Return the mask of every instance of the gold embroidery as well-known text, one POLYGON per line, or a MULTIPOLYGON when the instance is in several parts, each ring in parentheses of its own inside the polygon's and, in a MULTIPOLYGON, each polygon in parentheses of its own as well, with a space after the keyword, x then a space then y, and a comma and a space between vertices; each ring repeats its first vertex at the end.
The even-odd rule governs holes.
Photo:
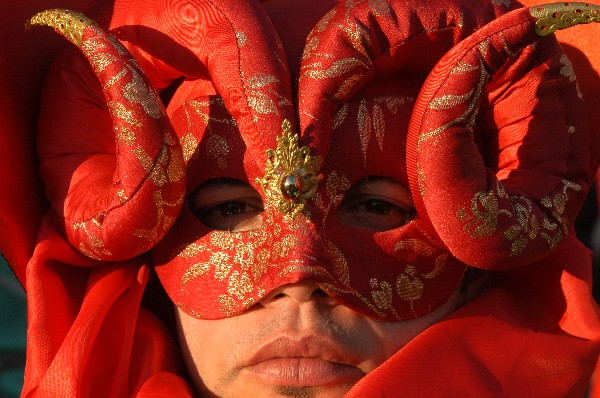
POLYGON ((263 114, 278 113, 278 105, 291 105, 287 99, 283 96, 274 91, 270 91, 271 94, 276 94, 280 103, 277 105, 264 89, 267 85, 274 83, 278 83, 279 81, 276 77, 264 74, 257 74, 247 80, 248 92, 248 105, 258 113, 263 114))
POLYGON ((239 242, 236 247, 236 253, 234 257, 234 263, 239 264, 242 268, 242 269, 246 271, 252 267, 255 261, 254 251, 255 247, 254 247, 253 243, 249 243, 239 242))
POLYGON ((463 61, 459 61, 456 66, 452 69, 451 74, 462 74, 478 70, 478 66, 471 65, 463 61))
MULTIPOLYGON (((81 230, 86 238, 86 242, 80 242, 79 246, 79 250, 84 254, 89 257, 94 259, 99 260, 103 257, 109 257, 113 255, 109 250, 105 248, 105 244, 99 237, 92 234, 88 229, 87 225, 88 221, 84 221, 82 222, 76 222, 72 224, 74 231, 81 230)), ((101 223, 94 219, 89 220, 94 223, 96 226, 101 227, 101 223)), ((102 217, 100 214, 98 217, 102 217)))
POLYGON ((134 236, 143 238, 150 242, 156 241, 156 238, 162 234, 160 232, 167 231, 174 221, 174 217, 167 217, 164 212, 164 207, 179 207, 182 203, 184 199, 184 194, 182 194, 175 203, 169 203, 163 200, 162 195, 162 191, 158 190, 153 193, 153 197, 157 212, 156 223, 152 229, 139 229, 134 232, 134 236))
POLYGON ((193 265, 188 269, 187 269, 182 278, 182 284, 181 288, 183 289, 186 284, 191 280, 205 274, 210 268, 210 263, 198 263, 193 265))
POLYGON ((238 47, 242 47, 243 46, 247 43, 248 39, 247 35, 244 32, 238 31, 239 32, 235 32, 236 40, 237 38, 237 43, 238 47))
POLYGON ((220 311, 228 315, 232 315, 234 314, 237 307, 237 305, 235 301, 232 297, 226 295, 223 295, 219 296, 220 307, 220 311))
POLYGON ((600 7, 594 4, 574 2, 564 2, 551 4, 532 6, 529 10, 532 16, 537 19, 535 27, 536 33, 540 36, 545 36, 559 30, 568 28, 578 24, 586 24, 592 22, 600 22, 600 7))
POLYGON ((136 136, 134 132, 128 128, 122 124, 121 129, 116 138, 120 143, 124 143, 130 146, 134 145, 136 141, 136 136))
POLYGON ((254 290, 254 286, 251 279, 248 274, 244 273, 241 274, 237 271, 233 271, 229 278, 227 289, 228 293, 232 296, 236 296, 240 300, 244 298, 246 294, 250 293, 254 290))
POLYGON ((223 250, 227 250, 232 249, 235 245, 234 234, 226 231, 214 231, 211 235, 210 240, 212 245, 223 250))
POLYGON ((112 101, 109 101, 108 104, 112 114, 131 125, 138 127, 142 127, 142 125, 134 116, 132 111, 128 109, 121 103, 116 102, 112 101))
POLYGON ((138 72, 134 68, 129 68, 132 75, 132 80, 124 86, 123 91, 124 97, 131 102, 139 103, 142 107, 147 115, 155 119, 159 119, 163 114, 162 109, 160 106, 161 102, 154 90, 146 85, 138 72))
MULTIPOLYGON (((480 64, 478 68, 479 72, 479 79, 476 88, 468 93, 470 101, 465 111, 458 117, 431 131, 419 134, 417 148, 418 152, 422 143, 436 137, 446 131, 450 127, 458 124, 467 121, 467 127, 473 126, 477 112, 477 106, 482 92, 488 77, 488 74, 484 67, 482 58, 480 58, 480 64)), ((435 106, 441 106, 440 104, 446 101, 446 105, 449 105, 448 96, 440 96, 442 97, 432 99, 431 103, 435 106)), ((453 101, 453 105, 458 105, 467 101, 453 101)))
POLYGON ((334 244, 328 240, 325 245, 325 251, 328 257, 333 258, 333 269, 336 276, 336 280, 343 284, 344 286, 349 287, 350 285, 350 281, 349 268, 346 260, 343 254, 339 248, 334 244))
POLYGON ((221 252, 212 252, 210 258, 210 264, 215 267, 215 277, 217 280, 222 281, 226 278, 231 270, 232 266, 230 263, 230 257, 227 253, 221 252))
POLYGON ((194 154, 198 145, 198 142, 194 134, 190 133, 182 137, 181 143, 183 152, 184 160, 186 163, 190 160, 194 154))
POLYGON ((280 258, 284 258, 288 256, 291 248, 295 246, 296 240, 296 235, 285 235, 282 239, 278 241, 273 244, 272 253, 272 257, 274 261, 280 258))
POLYGON ((325 188, 325 193, 327 196, 327 203, 321 193, 317 192, 313 197, 313 201, 318 208, 324 213, 323 222, 324 223, 328 216, 330 210, 335 208, 343 199, 345 194, 350 187, 350 183, 346 175, 339 176, 334 170, 327 176, 325 188))
POLYGON ((205 246, 194 243, 190 243, 192 244, 187 245, 180 251, 179 252, 177 256, 183 258, 190 258, 194 257, 203 252, 208 250, 205 246))
POLYGON ((424 284, 419 278, 415 276, 416 272, 415 267, 408 265, 405 270, 405 273, 399 275, 396 281, 396 290, 398 294, 403 300, 412 302, 421 298, 424 290, 424 284))
POLYGON ((292 133, 290 122, 285 120, 282 126, 283 134, 276 139, 278 144, 276 150, 270 149, 266 152, 267 160, 265 168, 265 174, 263 178, 257 178, 256 182, 261 186, 268 200, 287 217, 293 219, 303 210, 307 199, 313 196, 322 177, 317 175, 314 162, 310 155, 310 147, 298 147, 298 136, 292 133))
POLYGON ((372 290, 371 294, 375 303, 379 309, 384 310, 393 310, 392 306, 393 294, 392 286, 386 281, 379 282, 376 278, 371 278, 370 283, 372 290))
POLYGON ((445 95, 432 99, 428 106, 430 109, 437 110, 443 110, 452 108, 456 106, 464 103, 471 99, 473 94, 473 89, 471 91, 465 94, 457 95, 449 94, 445 95))
POLYGON ((384 0, 369 0, 368 2, 370 7, 373 12, 374 15, 379 16, 388 17, 392 16, 392 11, 388 3, 384 0))
POLYGON ((561 75, 567 77, 569 81, 575 83, 576 90, 578 98, 582 99, 583 97, 579 84, 578 84, 574 68, 570 60, 566 54, 563 54, 561 57, 560 62, 562 66, 560 72, 561 75))
POLYGON ((583 187, 568 180, 563 180, 561 189, 542 199, 539 203, 546 209, 541 220, 536 217, 534 213, 535 208, 531 200, 521 195, 509 195, 499 181, 496 188, 490 191, 478 192, 472 197, 470 213, 462 206, 457 212, 457 220, 465 222, 463 229, 468 236, 476 239, 488 236, 496 232, 498 228, 498 220, 502 214, 512 219, 513 215, 510 210, 499 206, 499 200, 509 200, 514 211, 514 223, 507 229, 503 233, 504 238, 511 241, 511 255, 513 256, 521 253, 530 242, 540 237, 546 241, 550 249, 554 248, 568 232, 568 221, 563 214, 566 209, 566 204, 568 199, 567 190, 581 191, 583 187))
POLYGON ((227 161, 225 157, 228 154, 230 150, 229 146, 226 140, 221 136, 217 134, 213 134, 207 139, 206 150, 207 155, 210 159, 217 160, 217 164, 220 169, 227 169, 227 161))

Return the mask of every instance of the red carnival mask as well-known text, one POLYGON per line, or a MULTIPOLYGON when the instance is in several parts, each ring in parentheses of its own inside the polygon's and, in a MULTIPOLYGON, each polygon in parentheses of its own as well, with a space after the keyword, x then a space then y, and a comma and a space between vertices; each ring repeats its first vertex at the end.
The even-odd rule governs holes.
MULTIPOLYGON (((159 278, 174 303, 191 315, 212 320, 241 313, 281 285, 311 279, 342 303, 375 319, 396 320, 422 316, 445 302, 457 288, 468 265, 494 270, 520 266, 546 255, 567 233, 585 193, 587 162, 581 152, 585 128, 573 110, 580 100, 570 65, 553 39, 538 37, 555 29, 556 14, 576 12, 571 5, 510 10, 504 3, 473 0, 434 3, 415 1, 339 3, 315 25, 306 40, 299 69, 288 70, 283 46, 260 2, 201 1, 187 15, 198 21, 169 21, 203 27, 202 37, 183 44, 202 66, 179 74, 189 79, 180 85, 169 106, 169 117, 181 145, 186 171, 178 164, 177 144, 164 125, 147 137, 126 127, 115 128, 120 152, 129 154, 132 163, 160 166, 162 180, 156 176, 157 167, 142 167, 129 192, 113 188, 115 204, 80 216, 89 221, 83 229, 77 217, 58 210, 72 244, 104 260, 125 258, 130 235, 143 236, 147 243, 130 257, 150 248, 159 278), (195 191, 219 177, 249 183, 261 196, 265 208, 256 227, 240 233, 214 229, 198 218, 189 204, 195 191), (411 191, 416 211, 403 221, 377 231, 346 223, 340 211, 354 186, 382 180, 411 191), (113 208, 137 208, 138 214, 113 215, 113 208), (188 205, 182 205, 182 174, 186 176, 188 205), (105 226, 111 223, 122 225, 112 236, 105 226), (549 135, 565 145, 545 145, 549 135), (521 87, 524 81, 535 82, 535 89, 521 87), (85 243, 96 242, 93 252, 85 243), (145 209, 156 209, 145 218, 145 209)), ((84 29, 82 49, 95 48, 89 57, 109 72, 132 80, 140 73, 126 66, 113 67, 113 55, 98 57, 109 45, 93 46, 99 34, 94 26, 84 29)), ((109 101, 114 118, 135 125, 117 101, 109 101)), ((138 58, 146 59, 133 40, 124 34, 120 38, 138 58)), ((153 115, 143 104, 124 97, 142 113, 153 115)), ((156 30, 173 31, 174 27, 145 21, 156 30)), ((150 80, 156 83, 154 68, 161 68, 149 62, 150 80)), ((123 93, 131 93, 124 82, 116 84, 123 93)), ((125 170, 119 182, 133 177, 125 170)))

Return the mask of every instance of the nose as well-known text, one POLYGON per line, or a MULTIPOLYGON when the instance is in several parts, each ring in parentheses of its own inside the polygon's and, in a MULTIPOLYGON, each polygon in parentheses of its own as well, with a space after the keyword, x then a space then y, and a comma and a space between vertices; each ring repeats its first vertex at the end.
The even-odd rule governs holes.
POLYGON ((275 289, 262 299, 260 302, 264 307, 269 307, 284 302, 294 302, 298 304, 312 302, 324 304, 336 304, 335 300, 332 298, 312 280, 303 280, 301 282, 286 284, 275 289))

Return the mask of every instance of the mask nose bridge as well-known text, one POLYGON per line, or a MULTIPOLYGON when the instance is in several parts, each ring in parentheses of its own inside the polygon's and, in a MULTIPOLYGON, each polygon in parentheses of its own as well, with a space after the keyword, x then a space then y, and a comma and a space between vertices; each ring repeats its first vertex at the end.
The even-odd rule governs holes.
POLYGON ((290 232, 294 238, 294 243, 292 248, 293 256, 293 260, 296 264, 297 269, 303 274, 297 282, 311 279, 318 283, 321 282, 331 282, 335 279, 335 275, 330 247, 331 243, 318 231, 314 222, 308 221, 300 228, 293 228, 290 232))

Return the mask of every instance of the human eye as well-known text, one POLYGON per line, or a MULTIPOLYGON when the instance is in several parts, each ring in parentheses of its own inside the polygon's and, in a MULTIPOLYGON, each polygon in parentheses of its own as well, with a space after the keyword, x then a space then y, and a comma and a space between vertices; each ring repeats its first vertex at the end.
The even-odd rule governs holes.
POLYGON ((262 217, 263 207, 262 198, 254 188, 244 181, 227 178, 218 178, 207 181, 190 194, 189 205, 191 210, 204 224, 213 229, 234 232, 246 231, 258 228, 262 225, 262 217))
POLYGON ((414 217, 415 211, 409 190, 394 180, 382 177, 378 177, 360 181, 348 190, 343 200, 337 208, 337 216, 341 223, 352 227, 378 231, 385 231, 397 228, 408 223, 414 217))

